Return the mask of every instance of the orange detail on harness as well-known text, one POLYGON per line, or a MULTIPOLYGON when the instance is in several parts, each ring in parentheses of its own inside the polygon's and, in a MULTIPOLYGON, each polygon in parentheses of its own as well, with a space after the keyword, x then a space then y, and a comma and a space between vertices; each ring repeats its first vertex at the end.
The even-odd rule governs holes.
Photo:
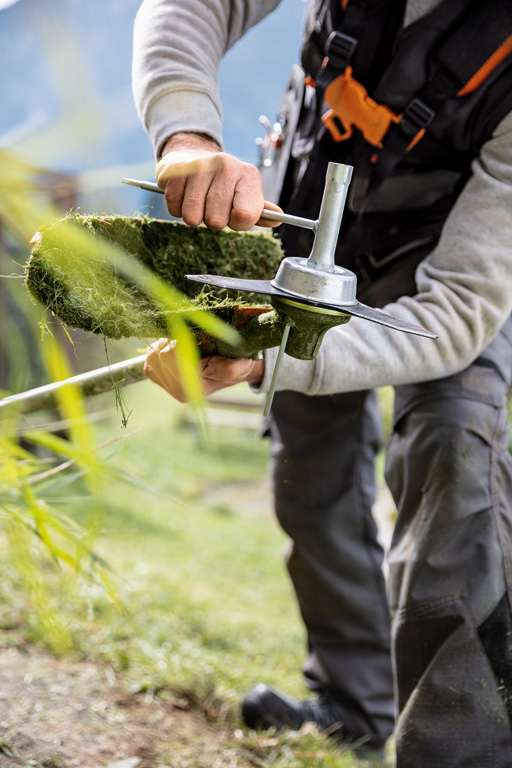
MULTIPOLYGON (((327 86, 324 96, 324 101, 332 108, 322 116, 322 120, 336 142, 347 140, 352 136, 354 127, 361 131, 364 139, 375 147, 382 148, 382 142, 392 124, 400 123, 403 114, 397 114, 384 104, 379 104, 369 96, 364 86, 352 77, 352 69, 349 65, 346 70, 327 86), (340 122, 344 129, 344 133, 340 129, 340 122)), ((420 129, 407 147, 407 153, 421 140, 425 133, 425 129, 420 129)), ((313 81, 309 77, 306 84, 313 85, 313 81)))
POLYGON ((322 119, 335 141, 342 141, 351 138, 354 126, 360 130, 366 141, 377 147, 382 147, 382 141, 392 123, 398 123, 402 115, 397 115, 385 105, 379 104, 370 97, 363 85, 352 78, 352 69, 349 65, 346 70, 328 85, 325 91, 324 100, 331 108, 327 113, 323 115, 322 119), (343 127, 345 132, 340 131, 339 122, 343 127))
POLYGON ((512 35, 510 35, 497 49, 472 77, 460 91, 456 95, 460 97, 472 92, 477 89, 500 63, 512 53, 512 35))

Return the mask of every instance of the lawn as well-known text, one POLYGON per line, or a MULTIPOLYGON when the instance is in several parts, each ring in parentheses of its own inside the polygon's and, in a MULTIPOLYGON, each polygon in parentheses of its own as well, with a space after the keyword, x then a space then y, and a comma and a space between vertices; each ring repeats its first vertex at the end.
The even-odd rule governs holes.
MULTIPOLYGON (((90 661, 114 672, 128 692, 173 699, 211 723, 220 723, 259 765, 350 768, 364 764, 315 733, 258 736, 243 729, 239 719, 239 705, 245 691, 259 681, 275 685, 298 697, 307 694, 300 674, 305 638, 283 561, 287 540, 274 521, 268 475, 269 442, 258 437, 259 414, 208 409, 209 428, 202 434, 189 408, 175 404, 168 396, 146 381, 125 389, 126 404, 131 413, 126 430, 121 430, 113 394, 100 395, 91 406, 99 419, 95 428, 98 445, 115 437, 124 437, 100 452, 104 461, 131 477, 131 482, 109 480, 104 489, 104 511, 95 547, 113 569, 111 580, 119 595, 117 606, 97 584, 85 583, 66 573, 61 580, 47 571, 57 593, 54 603, 72 642, 64 658, 90 661)), ((11 586, 3 595, 2 619, 7 646, 23 639, 40 647, 45 645, 45 635, 17 586, 17 577, 6 557, 3 576, 11 586)), ((88 517, 91 504, 82 498, 79 484, 47 491, 48 500, 83 523, 88 517)), ((201 767, 200 746, 188 765, 201 767)), ((242 389, 237 395, 246 399, 249 390, 242 389)))

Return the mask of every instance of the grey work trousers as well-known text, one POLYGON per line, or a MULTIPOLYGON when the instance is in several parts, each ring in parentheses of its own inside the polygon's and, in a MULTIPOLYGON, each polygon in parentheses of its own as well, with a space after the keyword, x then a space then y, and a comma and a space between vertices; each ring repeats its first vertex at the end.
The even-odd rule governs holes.
POLYGON ((379 422, 374 393, 311 397, 286 391, 276 395, 270 424, 277 517, 292 541, 287 563, 307 631, 309 654, 303 671, 312 690, 328 691, 340 701, 347 727, 356 735, 366 734, 373 743, 383 742, 396 726, 397 768, 511 768, 512 764, 512 624, 509 600, 512 593, 512 466, 508 449, 506 400, 512 374, 512 326, 510 320, 476 362, 463 372, 447 379, 396 388, 394 430, 387 449, 386 477, 399 511, 389 556, 389 588, 387 593, 381 566, 383 556, 371 510, 374 494, 374 459, 379 446, 379 422))

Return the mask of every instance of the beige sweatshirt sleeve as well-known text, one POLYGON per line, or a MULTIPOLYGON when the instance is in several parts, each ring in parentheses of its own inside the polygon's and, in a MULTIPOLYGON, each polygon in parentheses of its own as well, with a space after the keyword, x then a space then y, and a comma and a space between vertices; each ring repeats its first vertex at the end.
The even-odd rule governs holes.
MULTIPOLYGON (((387 312, 426 328, 440 336, 436 341, 398 332, 355 318, 345 325, 328 331, 315 361, 298 361, 285 355, 277 390, 294 390, 314 395, 361 390, 387 385, 397 385, 441 378, 462 370, 478 356, 507 319, 512 310, 512 114, 509 114, 496 129, 492 138, 483 145, 479 158, 473 163, 473 174, 449 216, 436 249, 418 268, 416 274, 417 294, 413 297, 404 297, 384 308, 387 312)), ((266 371, 261 390, 268 388, 277 350, 266 352, 266 371)))
POLYGON ((222 146, 222 109, 218 92, 218 69, 221 58, 248 30, 276 8, 281 0, 144 0, 137 14, 134 30, 133 63, 132 81, 135 101, 141 118, 150 136, 158 157, 166 139, 177 131, 193 131, 208 134, 222 146))

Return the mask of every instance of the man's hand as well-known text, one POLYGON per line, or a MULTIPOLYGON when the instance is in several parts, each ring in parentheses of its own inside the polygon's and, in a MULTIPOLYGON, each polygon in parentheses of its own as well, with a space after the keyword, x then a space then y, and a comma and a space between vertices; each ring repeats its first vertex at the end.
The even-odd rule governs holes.
POLYGON ((166 143, 156 170, 157 183, 164 189, 167 206, 171 215, 183 219, 188 225, 197 226, 203 222, 212 229, 221 229, 227 226, 236 231, 245 231, 257 224, 261 226, 275 226, 276 223, 260 218, 264 207, 277 211, 281 210, 276 204, 264 202, 261 178, 256 167, 222 151, 215 141, 199 134, 180 133, 173 136, 166 143))
MULTIPOLYGON (((244 358, 236 359, 231 359, 218 356, 212 356, 201 359, 200 364, 201 387, 205 396, 221 389, 243 382, 258 383, 263 378, 264 370, 264 361, 244 358)), ((160 339, 147 349, 144 373, 149 379, 163 388, 175 399, 183 403, 188 399, 182 383, 177 363, 174 343, 166 339, 160 339)))

